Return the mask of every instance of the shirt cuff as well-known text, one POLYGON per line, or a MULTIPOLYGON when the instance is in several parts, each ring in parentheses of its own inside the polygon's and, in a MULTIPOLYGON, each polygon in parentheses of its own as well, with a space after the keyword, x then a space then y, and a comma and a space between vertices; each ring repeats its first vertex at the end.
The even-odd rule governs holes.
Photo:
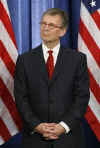
POLYGON ((65 129, 65 133, 68 133, 70 130, 69 126, 64 122, 62 120, 59 124, 65 129))

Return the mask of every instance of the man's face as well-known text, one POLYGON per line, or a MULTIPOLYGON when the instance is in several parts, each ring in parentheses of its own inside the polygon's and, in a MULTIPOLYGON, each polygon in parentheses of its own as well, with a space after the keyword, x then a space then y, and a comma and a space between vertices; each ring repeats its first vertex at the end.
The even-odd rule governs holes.
POLYGON ((42 39, 45 43, 48 42, 58 42, 60 38, 60 37, 64 35, 66 31, 66 29, 63 29, 62 26, 62 21, 60 16, 58 15, 53 16, 49 15, 44 15, 41 22, 40 33, 42 39))

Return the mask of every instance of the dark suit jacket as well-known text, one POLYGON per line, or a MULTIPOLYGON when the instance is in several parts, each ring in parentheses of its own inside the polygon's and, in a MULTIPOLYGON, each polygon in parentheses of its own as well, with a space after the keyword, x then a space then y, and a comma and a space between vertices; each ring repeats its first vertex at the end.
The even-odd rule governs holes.
POLYGON ((44 59, 42 50, 42 46, 40 46, 35 49, 28 52, 18 57, 16 65, 15 73, 14 90, 15 99, 17 107, 23 120, 24 127, 22 141, 23 148, 50 148, 52 144, 54 148, 84 148, 83 135, 81 123, 81 119, 84 115, 88 104, 89 96, 89 80, 87 68, 86 57, 85 55, 79 52, 61 47, 55 67, 53 75, 52 80, 49 80, 44 59), (68 134, 62 134, 58 140, 51 140, 47 141, 43 139, 41 135, 37 133, 31 134, 32 131, 34 131, 34 127, 43 122, 53 122, 58 123, 63 120, 71 129, 68 134))

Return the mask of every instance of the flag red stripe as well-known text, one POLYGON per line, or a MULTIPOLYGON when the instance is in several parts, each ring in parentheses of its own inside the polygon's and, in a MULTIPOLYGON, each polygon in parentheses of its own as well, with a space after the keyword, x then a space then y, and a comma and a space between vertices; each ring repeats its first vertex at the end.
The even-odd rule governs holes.
POLYGON ((99 30, 100 28, 100 13, 99 15, 98 11, 96 11, 91 15, 93 19, 98 27, 99 30))
POLYGON ((87 112, 85 115, 86 118, 90 126, 94 132, 95 134, 98 138, 100 141, 100 124, 96 117, 95 116, 89 106, 87 112))
POLYGON ((6 141, 11 138, 11 133, 10 135, 9 131, 1 118, 0 119, 0 134, 2 137, 4 141, 6 141))
MULTIPOLYGON (((0 140, 1 144, 9 140, 14 133, 16 134, 18 131, 19 129, 19 132, 22 128, 22 121, 16 108, 15 102, 12 95, 13 92, 12 88, 10 88, 11 85, 11 87, 13 86, 13 82, 14 81, 10 80, 9 75, 7 77, 7 73, 4 73, 6 80, 3 79, 3 73, 5 69, 2 68, 2 73, 0 75, 0 94, 3 104, 5 104, 5 108, 7 112, 4 113, 7 114, 9 113, 9 118, 11 117, 12 122, 15 126, 12 127, 12 129, 10 129, 9 124, 7 125, 8 118, 5 115, 4 117, 4 121, 2 117, 0 119, 0 134, 1 138, 0 140), (7 81, 6 82, 6 83, 3 82, 7 81), (10 89, 11 89, 12 90, 8 90, 10 89), (6 84, 7 83, 9 84, 6 84), (8 87, 9 85, 9 88, 8 87), (10 130, 12 131, 9 131, 10 130), (16 133, 15 132, 16 131, 16 133)), ((5 36, 6 40, 4 40, 1 39, 0 42, 0 58, 4 64, 6 68, 9 72, 13 79, 14 72, 15 66, 16 57, 11 56, 10 54, 12 51, 12 50, 16 52, 17 50, 17 48, 14 34, 10 18, 10 16, 8 16, 7 9, 7 1, 2 1, 0 0, 0 24, 2 28, 3 26, 5 30, 4 31, 8 33, 8 35, 7 37, 5 36), (10 46, 7 46, 7 50, 5 44, 4 44, 6 41, 7 39, 8 44, 14 45, 16 47, 14 48, 10 48, 10 46), (9 40, 11 41, 10 43, 9 41, 9 40)), ((3 30, 0 34, 0 36, 2 35, 3 37, 3 30)))
POLYGON ((0 0, 0 18, 2 21, 4 25, 7 30, 7 31, 11 38, 17 50, 17 48, 15 38, 14 33, 12 29, 12 25, 8 15, 2 3, 1 2, 0 0))
MULTIPOLYGON (((97 68, 98 67, 99 70, 100 66, 100 47, 98 43, 97 42, 97 38, 99 38, 98 32, 99 34, 100 32, 100 16, 99 12, 95 10, 94 13, 92 10, 92 15, 91 12, 89 13, 90 8, 91 9, 93 10, 93 7, 89 5, 89 10, 87 10, 85 11, 84 9, 87 9, 87 7, 85 7, 85 1, 83 2, 81 2, 81 6, 83 9, 81 9, 81 13, 80 18, 80 31, 79 31, 81 38, 79 36, 79 41, 78 39, 79 44, 79 48, 81 48, 84 50, 85 47, 86 52, 85 50, 86 55, 87 53, 88 59, 87 59, 90 63, 91 57, 90 57, 91 55, 93 59, 96 63, 97 68), (92 17, 93 23, 92 25, 90 22, 90 16, 92 17), (87 24, 84 23, 85 19, 89 19, 88 20, 87 24), (98 31, 94 30, 96 29, 97 27, 98 31), (82 15, 86 17, 81 17, 82 15), (84 41, 84 44, 82 45, 82 44, 84 41), (84 15, 84 10, 85 12, 85 14, 84 15), (81 47, 81 45, 83 46, 83 47, 81 47), (90 54, 88 53, 89 51, 90 53, 90 54), (96 25, 96 28, 95 27, 96 25)), ((87 112, 86 112, 85 116, 91 128, 99 141, 100 141, 100 131, 99 110, 97 110, 96 106, 100 105, 100 87, 99 83, 97 79, 95 81, 95 74, 99 80, 99 75, 98 71, 97 73, 92 72, 91 69, 93 67, 94 69, 96 68, 94 64, 91 63, 92 65, 88 65, 89 74, 90 78, 90 83, 91 95, 93 94, 95 98, 89 98, 95 100, 90 100, 91 106, 88 106, 87 112), (93 102, 91 104, 91 101, 95 101, 93 102), (93 66, 92 67, 91 67, 89 66, 93 66), (93 106, 93 110, 92 108, 93 106), (97 115, 98 113, 98 117, 97 115), (96 101, 98 102, 95 102, 96 101), (92 104, 93 103, 95 104, 92 104), (96 111, 98 112, 95 112, 96 111)), ((80 50, 82 51, 83 50, 79 49, 80 50)))
POLYGON ((93 76, 89 69, 88 68, 90 79, 90 86, 91 90, 93 93, 95 97, 99 104, 100 104, 100 88, 98 84, 97 85, 96 81, 93 76))
POLYGON ((96 44, 91 35, 88 31, 81 19, 80 20, 80 34, 86 45, 87 45, 88 49, 91 53, 95 59, 97 64, 98 64, 99 68, 100 66, 100 61, 99 63, 100 59, 100 50, 98 46, 96 44))
POLYGON ((14 73, 15 65, 13 61, 9 55, 9 54, 6 49, 1 40, 0 41, 0 58, 2 59, 6 66, 12 76, 14 75, 14 73))
POLYGON ((16 108, 15 102, 13 101, 12 97, 9 92, 5 85, 4 84, 1 78, 0 79, 0 96, 4 99, 2 100, 8 109, 10 113, 12 118, 16 124, 17 125, 18 125, 19 130, 21 130, 22 124, 21 120, 17 111, 16 108))

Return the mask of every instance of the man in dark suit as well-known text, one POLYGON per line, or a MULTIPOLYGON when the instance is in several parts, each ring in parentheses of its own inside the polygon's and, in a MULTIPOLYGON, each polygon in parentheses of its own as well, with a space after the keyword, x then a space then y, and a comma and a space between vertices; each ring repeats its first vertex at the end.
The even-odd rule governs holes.
POLYGON ((60 38, 65 34, 68 27, 68 18, 67 14, 63 11, 59 9, 55 8, 51 8, 44 13, 41 20, 40 25, 40 32, 42 40, 42 45, 26 53, 25 53, 18 57, 16 65, 15 73, 14 88, 14 92, 16 104, 23 121, 22 144, 22 148, 85 148, 84 141, 84 135, 82 131, 81 119, 85 114, 89 99, 89 80, 87 67, 86 56, 83 54, 74 50, 68 49, 63 47, 60 43, 60 38))

